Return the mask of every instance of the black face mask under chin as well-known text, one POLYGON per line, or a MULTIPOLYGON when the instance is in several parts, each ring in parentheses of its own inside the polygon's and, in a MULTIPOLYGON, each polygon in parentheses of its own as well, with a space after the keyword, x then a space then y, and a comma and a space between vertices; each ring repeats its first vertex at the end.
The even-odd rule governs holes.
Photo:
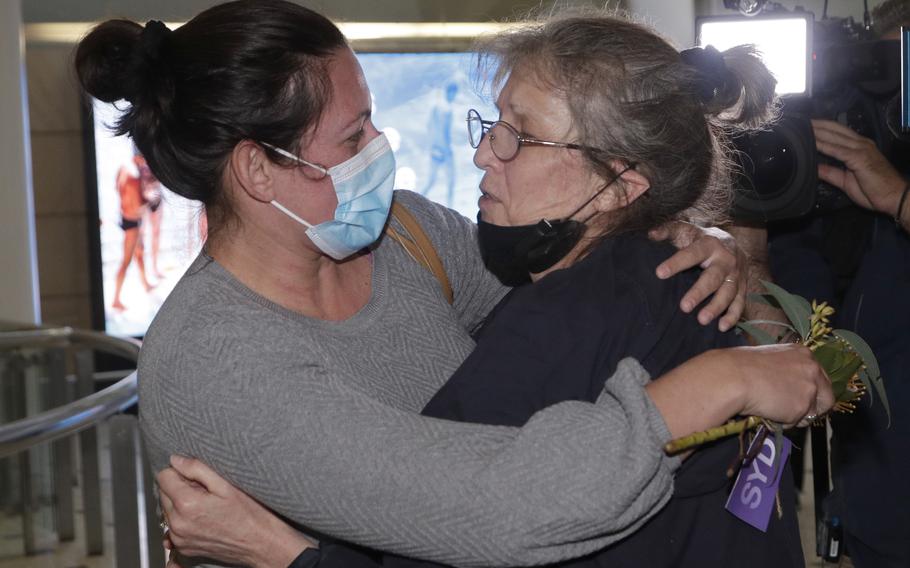
POLYGON ((635 166, 634 164, 627 167, 565 219, 557 220, 542 220, 535 224, 519 226, 500 226, 485 222, 478 212, 478 238, 481 255, 486 267, 505 285, 514 287, 531 282, 530 274, 542 272, 550 268, 565 257, 579 243, 586 229, 585 221, 571 220, 574 216, 604 191, 624 173, 635 166))
POLYGON ((514 287, 531 282, 530 274, 542 272, 553 266, 568 254, 576 245, 584 234, 585 226, 582 222, 570 220, 560 220, 554 221, 542 220, 535 225, 515 226, 499 226, 484 222, 478 213, 478 237, 482 258, 487 268, 505 285, 514 287))

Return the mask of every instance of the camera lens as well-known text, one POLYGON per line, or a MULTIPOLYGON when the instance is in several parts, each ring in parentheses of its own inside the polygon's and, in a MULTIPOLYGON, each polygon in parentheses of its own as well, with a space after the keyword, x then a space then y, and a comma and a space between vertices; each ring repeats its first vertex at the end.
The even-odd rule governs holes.
POLYGON ((784 114, 779 122, 769 130, 735 136, 733 143, 738 151, 736 155, 740 166, 735 185, 733 216, 735 219, 769 221, 798 217, 808 213, 815 203, 815 189, 817 185, 817 157, 811 124, 806 116, 784 114))
POLYGON ((788 139, 773 131, 764 131, 751 136, 745 136, 736 141, 736 147, 746 155, 741 164, 747 177, 751 180, 751 189, 759 196, 766 199, 780 194, 787 186, 792 179, 796 168, 795 153, 788 139))

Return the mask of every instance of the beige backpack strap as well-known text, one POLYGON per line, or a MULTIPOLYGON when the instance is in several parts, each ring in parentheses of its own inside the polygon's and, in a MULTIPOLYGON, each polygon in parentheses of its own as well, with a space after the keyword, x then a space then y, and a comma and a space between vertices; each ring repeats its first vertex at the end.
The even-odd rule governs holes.
POLYGON ((396 200, 392 205, 391 212, 392 217, 397 220, 404 230, 406 237, 392 227, 391 223, 387 224, 385 232, 390 237, 399 243, 413 259, 430 271, 437 279, 441 285, 444 296, 450 305, 454 300, 453 291, 441 260, 435 248, 417 220, 409 210, 396 200))

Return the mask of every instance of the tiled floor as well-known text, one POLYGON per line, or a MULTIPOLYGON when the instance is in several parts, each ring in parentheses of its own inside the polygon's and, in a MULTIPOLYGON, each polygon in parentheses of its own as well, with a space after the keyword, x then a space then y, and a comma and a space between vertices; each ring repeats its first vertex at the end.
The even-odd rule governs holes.
MULTIPOLYGON (((39 535, 48 552, 28 557, 23 556, 22 541, 22 527, 20 518, 0 512, 0 568, 114 568, 113 551, 113 527, 110 521, 112 514, 110 504, 110 475, 109 460, 101 459, 102 497, 105 509, 103 513, 105 518, 104 543, 106 553, 102 556, 85 556, 84 533, 81 520, 81 496, 79 491, 75 491, 75 508, 77 512, 76 537, 73 542, 63 543, 54 549, 55 535, 49 531, 45 531, 39 535)), ((806 557, 807 568, 833 568, 834 564, 826 563, 814 556, 815 542, 814 527, 813 498, 811 490, 801 494, 799 514, 802 544, 806 557)), ((805 487, 812 488, 810 451, 807 447, 805 464, 806 472, 805 487)), ((103 435, 98 437, 102 448, 106 448, 103 435)), ((841 564, 841 568, 847 568, 848 564, 841 564)))
POLYGON ((58 544, 52 521, 46 511, 42 511, 36 529, 38 547, 45 552, 27 557, 23 555, 23 528, 20 515, 0 514, 0 568, 114 568, 113 541, 114 535, 112 520, 113 516, 111 504, 111 477, 106 428, 102 426, 98 431, 102 504, 102 515, 105 520, 103 534, 104 556, 86 556, 81 491, 74 490, 74 509, 76 514, 75 537, 73 541, 58 544))
POLYGON ((7 517, 0 520, 0 533, 2 540, 0 544, 0 567, 5 568, 114 568, 114 563, 112 551, 112 530, 107 525, 104 542, 106 555, 98 556, 86 556, 81 522, 76 524, 76 539, 72 542, 60 544, 55 550, 50 547, 54 537, 53 533, 44 532, 42 542, 48 545, 48 552, 26 557, 22 555, 21 525, 18 518, 7 517))

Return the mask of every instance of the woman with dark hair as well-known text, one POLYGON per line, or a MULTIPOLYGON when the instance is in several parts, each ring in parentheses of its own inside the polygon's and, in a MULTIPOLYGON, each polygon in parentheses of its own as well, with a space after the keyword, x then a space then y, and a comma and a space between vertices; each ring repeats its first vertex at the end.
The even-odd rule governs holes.
MULTIPOLYGON (((393 195, 394 160, 387 142, 370 121, 370 97, 357 61, 337 28, 322 16, 292 3, 271 0, 234 2, 210 8, 173 33, 159 23, 106 22, 80 42, 76 64, 85 90, 104 101, 125 98, 132 104, 117 128, 131 135, 161 181, 177 193, 206 203, 210 227, 207 245, 168 298, 148 332, 139 362, 141 428, 155 470, 165 468, 169 453, 198 457, 266 506, 312 531, 391 552, 461 565, 506 565, 550 562, 590 553, 634 532, 669 499, 679 459, 666 457, 659 448, 667 439, 712 426, 742 412, 791 423, 830 406, 830 388, 807 352, 798 348, 719 350, 698 357, 652 381, 636 361, 624 360, 591 401, 564 402, 538 411, 519 428, 451 422, 417 415, 475 346, 470 335, 505 291, 485 269, 477 249, 474 226, 456 214, 404 191, 393 197, 413 213, 439 251, 455 295, 450 306, 437 281, 396 242, 382 237, 393 195), (681 392, 697 402, 679 406, 681 392)), ((258 545, 285 564, 300 550, 301 539, 286 530, 258 545)), ((181 501, 162 498, 166 517, 176 524, 181 501)), ((725 275, 709 268, 705 274, 723 289, 725 275)), ((260 565, 259 550, 238 560, 260 565)), ((186 527, 172 525, 175 537, 186 527)), ((223 558, 217 547, 205 552, 223 558)))

